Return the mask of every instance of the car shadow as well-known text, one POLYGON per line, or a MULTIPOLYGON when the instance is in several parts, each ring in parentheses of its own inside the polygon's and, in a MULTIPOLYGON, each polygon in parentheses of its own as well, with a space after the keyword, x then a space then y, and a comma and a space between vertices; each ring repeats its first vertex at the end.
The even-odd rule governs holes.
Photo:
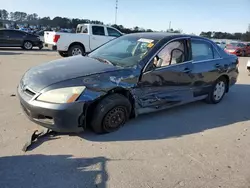
POLYGON ((81 134, 79 136, 87 140, 97 142, 122 141, 149 140, 165 139, 198 133, 208 130, 230 125, 234 123, 242 122, 250 120, 250 115, 249 110, 250 104, 249 100, 250 92, 250 85, 237 84, 231 88, 230 92, 227 94, 221 103, 215 105, 207 104, 201 101, 154 113, 142 115, 128 122, 124 127, 117 131, 112 133, 101 135, 97 135, 89 131, 81 134))
POLYGON ((47 52, 51 52, 49 51, 53 52, 55 52, 49 49, 45 49, 47 48, 43 49, 45 48, 41 49, 41 50, 37 48, 34 48, 30 50, 26 50, 21 48, 15 48, 9 47, 11 48, 0 48, 1 51, 36 51, 47 52))
POLYGON ((20 55, 24 53, 14 52, 4 52, 0 51, 0 55, 20 55))
POLYGON ((49 187, 58 188, 69 187, 67 188, 73 187, 106 188, 107 186, 108 174, 106 168, 106 164, 108 159, 104 157, 86 158, 74 158, 70 155, 25 155, 21 156, 12 156, 0 157, 0 188, 9 187, 13 188, 30 187, 35 187, 40 188, 49 187))

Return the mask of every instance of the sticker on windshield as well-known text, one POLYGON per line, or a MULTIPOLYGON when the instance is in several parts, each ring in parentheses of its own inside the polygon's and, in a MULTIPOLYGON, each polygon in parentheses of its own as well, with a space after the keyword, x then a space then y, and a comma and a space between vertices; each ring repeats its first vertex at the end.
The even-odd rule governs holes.
POLYGON ((152 48, 154 45, 154 43, 150 43, 146 46, 149 48, 152 48))
POLYGON ((140 38, 138 41, 139 42, 152 43, 155 41, 151 39, 140 38))

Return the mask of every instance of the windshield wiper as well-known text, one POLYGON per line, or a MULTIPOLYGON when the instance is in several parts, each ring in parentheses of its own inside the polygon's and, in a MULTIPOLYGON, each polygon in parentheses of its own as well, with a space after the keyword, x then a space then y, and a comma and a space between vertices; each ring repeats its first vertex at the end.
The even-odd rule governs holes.
POLYGON ((113 63, 106 59, 97 57, 94 57, 94 59, 98 59, 97 60, 105 63, 110 64, 114 66, 115 66, 114 63, 113 63))

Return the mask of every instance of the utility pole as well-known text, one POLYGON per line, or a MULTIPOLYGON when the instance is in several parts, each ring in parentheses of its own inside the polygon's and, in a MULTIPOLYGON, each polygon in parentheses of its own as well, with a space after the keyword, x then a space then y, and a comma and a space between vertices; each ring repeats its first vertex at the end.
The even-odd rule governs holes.
POLYGON ((117 24, 117 18, 118 4, 118 0, 116 0, 115 13, 115 24, 117 24))
POLYGON ((171 20, 169 23, 169 30, 171 30, 171 20))

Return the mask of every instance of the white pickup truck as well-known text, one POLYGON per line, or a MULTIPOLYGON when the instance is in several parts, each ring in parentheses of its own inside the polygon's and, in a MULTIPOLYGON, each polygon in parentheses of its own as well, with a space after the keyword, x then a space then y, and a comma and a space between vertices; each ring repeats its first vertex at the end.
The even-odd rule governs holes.
POLYGON ((115 28, 103 25, 95 24, 78 24, 76 29, 76 33, 65 33, 61 32, 45 31, 44 34, 44 40, 45 46, 49 44, 53 46, 53 49, 58 51, 58 52, 62 57, 66 57, 71 56, 82 54, 83 55, 87 53, 109 41, 117 37, 119 37, 123 35, 121 32, 116 29, 115 28))

